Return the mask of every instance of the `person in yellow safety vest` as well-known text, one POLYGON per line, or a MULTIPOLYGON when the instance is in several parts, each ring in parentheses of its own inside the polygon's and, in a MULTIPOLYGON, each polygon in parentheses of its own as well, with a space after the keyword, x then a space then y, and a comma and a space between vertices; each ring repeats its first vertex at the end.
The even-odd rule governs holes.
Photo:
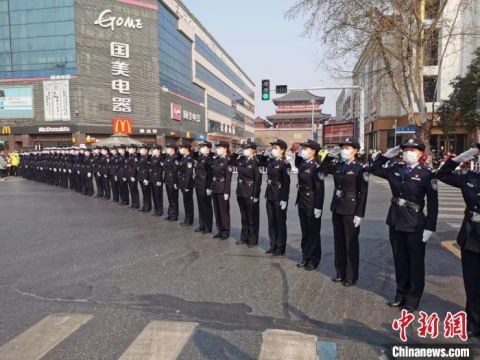
POLYGON ((322 162, 328 154, 328 151, 324 148, 322 149, 318 152, 318 156, 321 163, 322 162))
POLYGON ((11 170, 11 176, 17 176, 18 171, 18 167, 20 163, 20 159, 19 155, 17 151, 13 151, 10 155, 11 163, 11 167, 10 172, 11 170))

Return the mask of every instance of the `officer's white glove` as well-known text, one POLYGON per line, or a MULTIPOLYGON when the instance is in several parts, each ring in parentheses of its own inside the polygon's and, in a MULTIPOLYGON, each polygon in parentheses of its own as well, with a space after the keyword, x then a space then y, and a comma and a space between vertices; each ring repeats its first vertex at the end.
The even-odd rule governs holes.
POLYGON ((253 198, 253 202, 256 203, 260 200, 257 198, 253 198))
POLYGON ((393 148, 392 148, 386 151, 385 154, 383 154, 385 157, 390 159, 395 157, 399 154, 401 150, 400 146, 398 146, 393 148))
POLYGON ((156 181, 156 186, 159 187, 163 186, 162 185, 162 182, 158 181, 157 183, 156 181))
POLYGON ((57 169, 55 168, 52 170, 55 172, 57 172, 57 169))
POLYGON ((280 201, 280 206, 281 210, 285 210, 287 208, 287 204, 289 204, 285 201, 280 201))
POLYGON ((144 180, 143 182, 145 186, 148 186, 149 183, 148 180, 144 180))
POLYGON ((320 209, 314 209, 314 215, 315 219, 321 218, 320 217, 322 214, 322 210, 320 209))
POLYGON ((224 199, 226 202, 229 198, 229 194, 224 194, 224 199))
POLYGON ((70 168, 68 171, 71 175, 72 171, 70 168))
POLYGON ((186 188, 186 189, 183 191, 188 192, 191 190, 186 188))
POLYGON ((125 183, 127 180, 125 177, 121 179, 124 181, 125 183))
POLYGON ((432 231, 428 230, 424 230, 423 233, 423 238, 422 240, 425 244, 428 241, 432 234, 432 231))
POLYGON ((381 153, 381 151, 377 151, 373 153, 372 154, 372 159, 374 160, 378 159, 377 158, 381 153))
POLYGON ((479 148, 475 147, 476 148, 472 148, 464 152, 452 159, 452 160, 456 162, 461 163, 468 161, 472 159, 477 155, 478 155, 480 151, 479 148))
POLYGON ((270 157, 272 154, 272 149, 273 149, 271 146, 269 147, 264 151, 263 155, 266 157, 270 157))
POLYGON ((335 146, 328 154, 329 157, 336 157, 340 154, 341 150, 341 147, 339 146, 335 146))
POLYGON ((360 226, 362 219, 362 218, 358 216, 354 216, 354 221, 353 219, 354 227, 356 228, 360 226))
POLYGON ((117 181, 118 181, 118 177, 116 176, 114 176, 114 180, 117 181))
POLYGON ((130 178, 131 182, 135 182, 135 178, 133 177, 130 178))
POLYGON ((104 175, 104 178, 108 178, 108 175, 104 175))
POLYGON ((101 176, 100 172, 97 172, 97 176, 101 176))
POLYGON ((212 194, 212 190, 208 189, 206 191, 207 196, 211 196, 212 194))
POLYGON ((174 184, 174 189, 177 190, 178 190, 178 185, 176 184, 174 184))
POLYGON ((87 177, 89 178, 93 175, 90 173, 91 172, 87 173, 87 177))
POLYGON ((77 171, 77 174, 80 175, 80 171, 77 171))

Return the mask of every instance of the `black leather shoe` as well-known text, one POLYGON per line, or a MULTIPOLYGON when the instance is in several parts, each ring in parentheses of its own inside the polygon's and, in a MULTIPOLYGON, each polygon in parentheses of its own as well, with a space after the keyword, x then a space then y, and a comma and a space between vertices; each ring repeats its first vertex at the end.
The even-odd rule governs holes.
POLYGON ((337 276, 337 277, 330 279, 333 281, 331 282, 338 283, 343 282, 344 280, 344 278, 337 276))
POLYGON ((210 230, 203 230, 202 233, 202 234, 206 235, 204 234, 210 234, 213 232, 210 230))
POLYGON ((403 308, 403 310, 407 310, 408 313, 412 313, 416 311, 417 309, 416 307, 409 305, 405 305, 403 308))
POLYGON ((405 300, 403 299, 397 299, 397 298, 395 299, 386 303, 390 307, 401 307, 405 305, 405 300))
POLYGON ((266 254, 273 254, 274 253, 274 249, 272 248, 271 248, 264 253, 266 254))
POLYGON ((245 241, 241 240, 237 240, 235 243, 236 245, 240 245, 245 244, 245 241))
POLYGON ((221 234, 220 233, 218 233, 216 234, 211 238, 221 238, 221 234))
POLYGON ((342 282, 343 286, 348 287, 350 287, 354 285, 354 282, 350 281, 344 281, 342 282))
POLYGON ((248 244, 248 246, 247 244, 248 248, 253 248, 257 246, 253 244, 248 244))
POLYGON ((282 251, 278 250, 276 250, 275 252, 274 250, 273 256, 275 257, 284 256, 284 253, 282 251))
POLYGON ((307 264, 304 268, 304 270, 308 271, 312 271, 316 269, 317 268, 319 264, 311 263, 307 264))
POLYGON ((199 227, 195 229, 194 228, 194 232, 199 233, 197 232, 201 232, 205 231, 201 228, 199 227))
POLYGON ((229 237, 229 235, 225 234, 224 234, 220 236, 220 239, 223 240, 227 240, 229 237))
POLYGON ((140 209, 137 211, 142 212, 146 212, 146 210, 144 209, 140 209))
POLYGON ((308 260, 302 260, 302 262, 298 263, 296 266, 299 268, 303 268, 308 265, 308 260))

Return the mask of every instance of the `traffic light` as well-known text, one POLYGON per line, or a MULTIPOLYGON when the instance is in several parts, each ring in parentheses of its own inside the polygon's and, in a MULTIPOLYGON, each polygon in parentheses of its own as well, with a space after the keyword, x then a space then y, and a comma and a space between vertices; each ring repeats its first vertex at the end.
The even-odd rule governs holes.
POLYGON ((270 80, 262 80, 262 99, 263 101, 267 101, 270 100, 270 80))

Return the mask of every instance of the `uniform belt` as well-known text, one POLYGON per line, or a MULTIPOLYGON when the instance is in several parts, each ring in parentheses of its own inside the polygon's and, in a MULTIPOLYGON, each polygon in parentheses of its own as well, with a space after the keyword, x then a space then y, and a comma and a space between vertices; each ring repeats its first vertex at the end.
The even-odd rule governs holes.
POLYGON ((400 207, 408 207, 416 211, 416 212, 420 212, 422 210, 423 206, 419 204, 403 199, 404 198, 393 197, 391 201, 400 207))
POLYGON ((356 197, 357 194, 354 192, 346 192, 342 190, 338 189, 335 192, 335 196, 339 198, 348 197, 356 197))
POLYGON ((465 212, 466 215, 470 217, 468 218, 473 222, 477 223, 480 222, 480 213, 479 213, 466 209, 465 212))
POLYGON ((241 184, 252 184, 255 182, 251 180, 238 179, 238 183, 241 184))
POLYGON ((213 181, 216 182, 224 182, 225 180, 225 178, 221 178, 213 177, 213 181))
POLYGON ((312 187, 310 186, 308 186, 297 184, 297 188, 300 190, 303 190, 308 191, 312 189, 312 187))
POLYGON ((270 178, 267 182, 268 185, 271 185, 281 187, 282 185, 282 183, 278 181, 270 180, 270 178))

